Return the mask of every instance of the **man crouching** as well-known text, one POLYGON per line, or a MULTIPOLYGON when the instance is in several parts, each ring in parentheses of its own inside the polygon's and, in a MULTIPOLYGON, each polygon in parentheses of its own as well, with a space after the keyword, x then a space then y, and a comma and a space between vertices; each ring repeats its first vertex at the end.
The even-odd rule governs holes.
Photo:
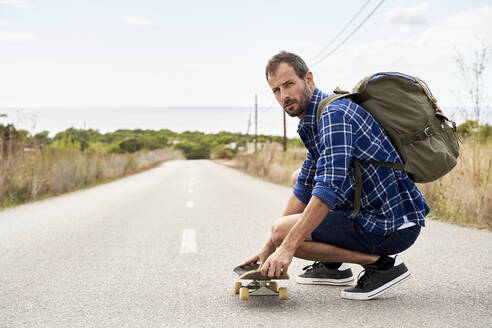
POLYGON ((395 286, 409 277, 410 273, 401 258, 388 256, 404 251, 414 243, 425 223, 425 217, 430 209, 421 193, 406 172, 371 164, 367 161, 402 163, 400 157, 383 129, 365 109, 348 99, 339 99, 324 108, 318 125, 316 121, 316 110, 321 100, 329 96, 315 86, 312 73, 300 56, 286 52, 281 52, 270 59, 266 68, 266 78, 276 98, 287 114, 300 119, 298 132, 308 152, 283 214, 273 225, 271 237, 260 251, 241 265, 259 262, 262 273, 271 277, 277 277, 286 272, 294 256, 299 258, 316 261, 297 277, 297 283, 341 285, 352 282, 354 278, 349 263, 361 264, 364 270, 356 285, 342 291, 341 296, 348 299, 365 300, 373 298, 395 286), (362 177, 362 192, 360 212, 352 218, 354 198, 354 160, 359 160, 362 177))

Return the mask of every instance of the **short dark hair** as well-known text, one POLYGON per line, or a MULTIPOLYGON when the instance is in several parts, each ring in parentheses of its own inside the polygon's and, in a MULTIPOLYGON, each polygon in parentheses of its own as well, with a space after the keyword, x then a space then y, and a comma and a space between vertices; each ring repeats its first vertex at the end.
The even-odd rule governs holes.
POLYGON ((304 78, 309 69, 303 59, 296 54, 284 51, 281 51, 270 59, 266 67, 265 72, 266 78, 268 82, 268 75, 272 75, 276 70, 280 63, 286 63, 290 65, 294 70, 297 76, 302 79, 304 78))

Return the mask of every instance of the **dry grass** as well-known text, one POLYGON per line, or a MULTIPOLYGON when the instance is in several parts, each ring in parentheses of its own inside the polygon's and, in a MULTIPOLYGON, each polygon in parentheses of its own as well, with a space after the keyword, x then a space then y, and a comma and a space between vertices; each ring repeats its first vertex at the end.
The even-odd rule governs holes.
POLYGON ((293 172, 300 168, 306 156, 306 150, 303 148, 291 148, 286 152, 279 150, 272 149, 266 146, 260 152, 249 154, 239 153, 234 159, 232 167, 233 166, 247 173, 264 179, 276 183, 284 185, 290 185, 290 180, 293 172))
MULTIPOLYGON (((492 143, 481 144, 469 138, 461 147, 458 164, 452 171, 442 178, 431 183, 417 185, 423 193, 431 208, 430 217, 440 220, 492 230, 492 143)), ((270 150, 268 148, 255 154, 239 154, 228 164, 250 174, 278 184, 289 185, 292 172, 301 167, 306 151, 302 148, 291 148, 286 153, 276 150, 270 150)))
POLYGON ((0 139, 0 207, 10 206, 52 195, 60 194, 128 175, 153 167, 164 161, 183 157, 179 152, 167 150, 144 151, 132 154, 107 154, 89 153, 73 150, 64 150, 53 148, 48 148, 25 150, 22 145, 7 141, 3 146, 0 139))
POLYGON ((426 199, 432 208, 431 216, 439 220, 454 222, 460 224, 469 225, 492 230, 492 185, 491 181, 492 159, 492 143, 481 144, 470 138, 461 146, 460 155, 457 166, 448 174, 435 182, 424 184, 419 184, 419 187, 424 194, 426 199))

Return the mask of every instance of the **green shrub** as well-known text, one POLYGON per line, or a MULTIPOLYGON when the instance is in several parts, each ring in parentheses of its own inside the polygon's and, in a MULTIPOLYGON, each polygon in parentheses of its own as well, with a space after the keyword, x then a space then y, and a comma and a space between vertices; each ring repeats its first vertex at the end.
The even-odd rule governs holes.
POLYGON ((477 121, 469 120, 464 123, 458 126, 457 128, 459 135, 463 138, 467 138, 471 136, 476 136, 481 144, 486 143, 492 140, 492 127, 487 124, 481 125, 477 125, 477 121))
POLYGON ((235 153, 234 151, 229 148, 227 148, 223 145, 218 145, 211 150, 211 155, 209 156, 213 159, 231 159, 234 157, 235 153))
POLYGON ((119 143, 119 147, 122 152, 133 153, 140 150, 144 148, 144 142, 138 138, 128 138, 119 143))
POLYGON ((199 142, 185 141, 178 144, 177 148, 182 151, 186 159, 206 159, 210 158, 211 145, 204 142, 199 142))

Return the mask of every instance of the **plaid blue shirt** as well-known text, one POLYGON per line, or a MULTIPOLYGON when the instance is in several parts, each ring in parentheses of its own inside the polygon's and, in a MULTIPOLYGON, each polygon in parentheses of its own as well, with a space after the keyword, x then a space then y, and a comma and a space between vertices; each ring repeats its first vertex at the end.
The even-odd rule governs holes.
POLYGON ((409 221, 421 226, 425 226, 425 217, 430 209, 423 196, 415 184, 408 176, 406 172, 366 163, 369 161, 376 161, 402 163, 398 154, 384 130, 366 110, 348 99, 340 99, 327 106, 322 113, 318 129, 316 119, 316 110, 320 101, 328 96, 316 88, 305 116, 299 123, 298 132, 308 152, 294 189, 295 196, 307 205, 312 195, 316 195, 333 210, 342 210, 348 218, 353 211, 355 183, 353 160, 358 158, 362 175, 362 188, 361 209, 356 218, 363 227, 374 234, 386 235, 391 233, 404 223, 409 221))

